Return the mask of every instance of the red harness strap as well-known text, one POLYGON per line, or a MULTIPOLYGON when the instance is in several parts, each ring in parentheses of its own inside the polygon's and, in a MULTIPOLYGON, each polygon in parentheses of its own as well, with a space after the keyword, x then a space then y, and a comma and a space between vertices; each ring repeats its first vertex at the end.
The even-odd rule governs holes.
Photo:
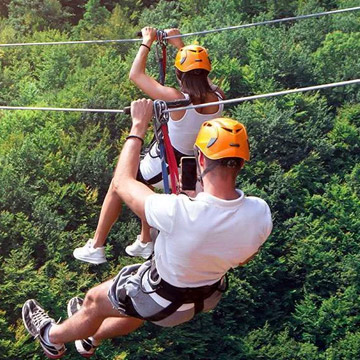
POLYGON ((172 193, 174 194, 178 194, 179 192, 179 183, 180 185, 178 169, 176 159, 171 142, 169 137, 167 124, 163 124, 161 127, 163 135, 165 150, 166 158, 169 169, 169 173, 170 177, 172 193))

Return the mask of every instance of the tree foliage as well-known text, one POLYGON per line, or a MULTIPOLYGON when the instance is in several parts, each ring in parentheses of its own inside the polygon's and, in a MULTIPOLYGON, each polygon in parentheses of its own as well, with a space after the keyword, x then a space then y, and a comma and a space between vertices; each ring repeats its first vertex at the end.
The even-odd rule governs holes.
MULTIPOLYGON (((244 103, 226 108, 226 114, 244 123, 249 131, 252 158, 238 178, 238 185, 249 195, 261 196, 270 204, 274 218, 274 231, 258 256, 249 264, 230 272, 230 288, 216 309, 176 328, 164 329, 148 324, 129 336, 104 342, 97 352, 99 359, 211 359, 338 360, 359 358, 360 232, 360 125, 359 86, 340 88, 244 103)), ((109 262, 97 268, 74 260, 71 251, 91 237, 124 138, 130 122, 126 115, 77 113, 12 112, 0 111, 0 333, 0 357, 8 359, 41 359, 39 344, 30 341, 21 322, 21 306, 26 299, 36 297, 55 318, 64 317, 67 300, 115 274, 122 266, 138 260, 125 257, 124 247, 134 239, 139 230, 139 222, 125 206, 121 219, 111 231, 106 249, 109 262)), ((184 33, 358 5, 356 1, 342 0, 275 1, 265 0, 196 1, 28 0, 7 0, 0 3, 0 39, 1 43, 133 38, 143 25, 152 25, 162 29, 177 25, 184 33)), ((360 14, 354 12, 272 26, 234 30, 186 39, 187 42, 197 41, 209 48, 213 66, 212 79, 224 89, 228 98, 356 78, 359 71, 360 14)), ((114 45, 86 45, 3 48, 0 52, 0 105, 114 108, 121 108, 143 95, 128 79, 129 70, 139 44, 125 43, 114 45)), ((174 51, 169 48, 168 85, 177 85, 171 64, 174 51)), ((157 77, 157 64, 152 50, 147 71, 157 77)), ((80 358, 73 346, 69 345, 69 359, 80 358)))

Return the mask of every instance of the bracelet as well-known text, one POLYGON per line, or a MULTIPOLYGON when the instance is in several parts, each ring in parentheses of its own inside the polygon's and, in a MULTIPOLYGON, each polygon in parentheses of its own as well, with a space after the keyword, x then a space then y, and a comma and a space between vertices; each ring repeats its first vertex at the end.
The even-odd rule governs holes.
POLYGON ((142 145, 144 144, 144 140, 139 136, 135 135, 130 135, 126 137, 125 140, 127 140, 133 138, 137 139, 141 141, 142 145))
POLYGON ((142 43, 140 46, 143 46, 146 47, 150 52, 151 48, 145 44, 142 43))

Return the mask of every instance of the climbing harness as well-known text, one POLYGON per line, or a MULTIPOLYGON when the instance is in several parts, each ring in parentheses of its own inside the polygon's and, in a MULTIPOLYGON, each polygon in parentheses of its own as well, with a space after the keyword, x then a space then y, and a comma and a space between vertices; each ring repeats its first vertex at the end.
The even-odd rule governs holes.
POLYGON ((125 286, 117 287, 111 286, 109 290, 110 298, 117 300, 114 305, 117 309, 126 313, 127 315, 141 319, 155 322, 163 320, 178 310, 184 304, 194 304, 195 315, 203 310, 204 306, 204 301, 217 291, 224 294, 228 288, 228 275, 226 274, 220 279, 213 284, 194 288, 179 288, 168 283, 159 276, 155 264, 154 257, 141 265, 141 269, 139 272, 140 265, 132 265, 128 267, 127 273, 130 275, 138 274, 139 278, 139 290, 144 294, 155 294, 169 302, 167 306, 158 312, 149 316, 141 315, 135 308, 125 286))
POLYGON ((195 315, 201 312, 204 307, 204 300, 208 298, 217 291, 224 293, 228 290, 228 278, 226 274, 219 280, 213 284, 194 288, 180 288, 170 284, 161 278, 157 271, 154 258, 153 257, 149 265, 141 275, 140 285, 140 289, 143 293, 150 294, 155 293, 161 297, 169 301, 169 305, 157 313, 142 319, 149 321, 161 321, 175 312, 184 304, 194 304, 195 311, 195 315), (146 281, 150 286, 152 290, 146 290, 143 285, 143 281, 146 275, 146 281))
MULTIPOLYGON (((184 34, 169 36, 165 36, 162 40, 166 40, 174 38, 180 38, 201 35, 207 35, 205 34, 220 32, 228 30, 234 30, 247 28, 266 25, 270 25, 287 22, 307 19, 312 18, 338 14, 349 12, 352 12, 360 10, 360 6, 357 7, 347 8, 328 11, 316 13, 301 15, 297 16, 263 21, 220 28, 195 32, 184 34)), ((98 45, 111 43, 115 43, 138 42, 143 40, 135 37, 131 39, 98 40, 69 41, 49 42, 16 43, 4 44, 0 44, 0 47, 9 47, 30 46, 63 45, 90 44, 96 44, 98 45)))

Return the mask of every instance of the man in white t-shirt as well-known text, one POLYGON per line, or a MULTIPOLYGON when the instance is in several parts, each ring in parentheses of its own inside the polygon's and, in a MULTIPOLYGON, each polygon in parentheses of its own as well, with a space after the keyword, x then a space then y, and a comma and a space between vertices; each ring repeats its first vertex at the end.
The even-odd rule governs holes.
POLYGON ((153 259, 141 264, 124 267, 115 278, 91 289, 83 300, 77 297, 70 300, 68 304, 69 319, 58 325, 49 317, 35 300, 28 300, 23 307, 23 321, 30 334, 38 338, 47 357, 60 358, 65 352, 64 343, 76 340, 75 345, 81 355, 88 357, 94 353, 101 340, 128 334, 138 328, 146 320, 162 326, 174 326, 190 320, 199 312, 211 310, 217 305, 226 287, 225 273, 230 269, 246 263, 253 258, 272 231, 271 211, 265 201, 255 197, 245 197, 243 192, 235 188, 236 178, 245 161, 250 159, 248 140, 245 126, 233 120, 222 118, 205 122, 198 135, 195 145, 199 178, 204 190, 193 199, 183 195, 157 194, 136 179, 141 147, 152 114, 152 101, 144 99, 131 103, 132 127, 121 153, 114 177, 113 186, 126 204, 143 220, 160 231, 156 241, 153 259))

